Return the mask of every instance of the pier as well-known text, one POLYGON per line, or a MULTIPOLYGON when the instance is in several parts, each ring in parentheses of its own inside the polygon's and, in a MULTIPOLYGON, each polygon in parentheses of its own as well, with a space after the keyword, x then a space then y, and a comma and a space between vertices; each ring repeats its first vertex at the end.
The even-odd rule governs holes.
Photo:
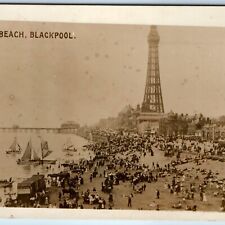
POLYGON ((77 129, 73 128, 51 128, 37 127, 39 128, 35 127, 0 127, 0 131, 5 132, 34 132, 38 133, 42 131, 43 133, 43 131, 49 133, 60 133, 75 134, 77 133, 77 129))

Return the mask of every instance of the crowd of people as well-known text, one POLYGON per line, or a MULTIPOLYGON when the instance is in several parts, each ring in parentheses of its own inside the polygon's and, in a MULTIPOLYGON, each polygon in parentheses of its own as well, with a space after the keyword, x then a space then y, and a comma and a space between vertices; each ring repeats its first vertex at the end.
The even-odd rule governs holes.
POLYGON ((209 160, 213 160, 212 156, 223 156, 224 148, 217 143, 192 140, 181 137, 163 137, 152 134, 141 134, 118 131, 106 130, 94 131, 103 138, 99 141, 91 142, 84 147, 89 151, 94 153, 94 157, 90 156, 90 159, 82 159, 77 163, 73 162, 61 164, 63 172, 56 174, 50 174, 48 178, 49 196, 49 206, 56 206, 60 208, 68 208, 119 209, 124 208, 141 209, 166 210, 178 209, 195 211, 208 209, 225 211, 225 179, 221 178, 220 174, 211 168, 202 168, 201 166, 209 160), (54 196, 57 191, 57 197, 54 196))
MULTIPOLYGON (((196 211, 198 207, 195 203, 196 201, 203 202, 208 202, 206 195, 208 194, 221 199, 221 210, 224 210, 225 185, 224 180, 217 176, 219 174, 209 169, 202 169, 198 167, 209 160, 213 160, 217 157, 223 156, 225 152, 224 146, 221 146, 217 143, 211 141, 192 140, 182 137, 160 137, 160 136, 144 134, 145 135, 139 135, 135 133, 127 133, 111 131, 105 131, 101 130, 100 133, 105 137, 106 141, 92 144, 88 148, 98 154, 107 155, 110 160, 110 168, 116 172, 117 177, 122 175, 124 181, 131 182, 133 193, 143 193, 146 188, 146 183, 156 182, 160 179, 170 180, 167 185, 170 194, 177 196, 183 200, 171 205, 172 208, 179 208, 196 211), (154 156, 154 151, 163 151, 165 156, 169 156, 170 158, 167 164, 159 165, 157 158, 152 163, 152 165, 140 163, 140 159, 146 157, 146 155, 154 156), (192 200, 193 206, 188 205, 187 200, 192 200), (186 164, 188 166, 182 166, 186 164)), ((156 193, 156 198, 159 200, 160 192, 157 188, 156 193)), ((217 159, 221 162, 221 157, 217 159)), ((160 207, 156 203, 157 209, 160 207)))

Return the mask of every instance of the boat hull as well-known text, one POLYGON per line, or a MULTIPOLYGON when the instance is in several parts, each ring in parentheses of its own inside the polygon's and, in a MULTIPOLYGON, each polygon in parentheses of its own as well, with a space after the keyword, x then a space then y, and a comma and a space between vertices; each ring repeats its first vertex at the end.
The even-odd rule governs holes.
POLYGON ((58 160, 41 160, 41 163, 39 164, 56 164, 56 161, 58 160))
POLYGON ((27 161, 17 161, 17 164, 20 165, 36 165, 40 164, 39 161, 36 161, 31 160, 27 161))
POLYGON ((6 154, 21 154, 21 151, 6 151, 6 154))
POLYGON ((68 152, 77 152, 77 149, 63 149, 63 151, 68 152))
POLYGON ((28 161, 17 161, 17 164, 20 165, 34 165, 49 164, 56 164, 56 161, 58 160, 30 160, 28 161))

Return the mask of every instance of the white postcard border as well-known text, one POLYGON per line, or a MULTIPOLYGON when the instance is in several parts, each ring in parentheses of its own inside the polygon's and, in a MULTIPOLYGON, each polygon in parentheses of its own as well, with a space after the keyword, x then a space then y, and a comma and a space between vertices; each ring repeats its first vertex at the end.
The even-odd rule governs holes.
MULTIPOLYGON (((165 25, 188 26, 202 26, 225 27, 225 7, 207 7, 205 6, 199 7, 187 6, 189 7, 181 6, 176 7, 174 6, 167 7, 163 6, 77 6, 55 5, 0 5, 0 21, 16 21, 51 22, 78 23, 93 23, 120 24, 165 25)), ((0 218, 11 218, 54 219, 99 220, 173 220, 212 221, 225 220, 225 214, 217 212, 198 212, 176 211, 171 212, 167 211, 148 211, 126 210, 98 210, 50 209, 12 208, 0 208, 0 218)))

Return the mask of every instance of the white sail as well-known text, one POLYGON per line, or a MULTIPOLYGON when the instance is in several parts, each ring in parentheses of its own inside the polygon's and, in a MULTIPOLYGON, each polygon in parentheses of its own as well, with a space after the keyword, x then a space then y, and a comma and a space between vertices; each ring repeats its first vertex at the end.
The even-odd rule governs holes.
POLYGON ((31 156, 32 152, 31 153, 32 149, 32 145, 30 140, 27 145, 26 149, 21 159, 21 161, 27 161, 31 160, 31 156))
POLYGON ((20 152, 22 149, 20 145, 18 143, 16 146, 16 152, 20 152))
POLYGON ((9 148, 10 150, 10 152, 21 152, 21 148, 17 141, 17 138, 15 137, 13 142, 9 148))
POLYGON ((10 147, 8 148, 12 151, 15 151, 17 142, 16 138, 14 138, 14 140, 10 147))
POLYGON ((33 160, 37 160, 37 161, 41 159, 38 155, 36 151, 33 149, 32 150, 33 156, 33 160))
POLYGON ((53 151, 49 150, 48 143, 47 141, 42 141, 41 144, 42 155, 42 159, 46 158, 46 157, 52 153, 52 152, 53 151))

